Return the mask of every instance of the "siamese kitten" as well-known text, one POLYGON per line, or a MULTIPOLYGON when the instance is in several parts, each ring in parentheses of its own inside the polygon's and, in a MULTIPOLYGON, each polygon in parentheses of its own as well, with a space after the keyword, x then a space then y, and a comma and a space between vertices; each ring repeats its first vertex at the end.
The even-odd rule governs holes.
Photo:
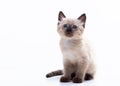
POLYGON ((87 15, 83 14, 79 17, 77 19, 73 19, 67 18, 66 17, 63 13, 64 12, 60 11, 58 17, 58 25, 57 30, 61 38, 60 41, 60 46, 63 56, 63 61, 64 69, 63 71, 61 70, 54 71, 50 73, 47 74, 46 77, 50 77, 58 75, 63 75, 60 79, 61 82, 69 82, 71 80, 75 83, 81 83, 85 80, 90 80, 94 78, 95 70, 95 66, 93 61, 90 47, 87 41, 85 41, 84 37, 83 39, 83 35, 85 28, 86 16, 87 15))

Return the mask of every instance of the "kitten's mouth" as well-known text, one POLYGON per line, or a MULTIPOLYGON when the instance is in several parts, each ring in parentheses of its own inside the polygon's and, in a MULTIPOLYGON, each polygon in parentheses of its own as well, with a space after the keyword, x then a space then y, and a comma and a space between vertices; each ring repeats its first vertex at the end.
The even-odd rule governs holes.
POLYGON ((65 32, 65 35, 68 37, 72 37, 73 35, 73 33, 71 32, 65 32))

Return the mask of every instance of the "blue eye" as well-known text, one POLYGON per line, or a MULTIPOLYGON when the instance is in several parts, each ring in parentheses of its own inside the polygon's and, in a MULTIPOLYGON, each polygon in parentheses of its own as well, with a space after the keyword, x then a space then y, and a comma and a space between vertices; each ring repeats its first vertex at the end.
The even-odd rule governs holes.
POLYGON ((77 27, 78 26, 74 25, 73 24, 72 29, 77 29, 77 27))
POLYGON ((66 24, 64 24, 63 27, 65 29, 67 29, 68 25, 66 24))

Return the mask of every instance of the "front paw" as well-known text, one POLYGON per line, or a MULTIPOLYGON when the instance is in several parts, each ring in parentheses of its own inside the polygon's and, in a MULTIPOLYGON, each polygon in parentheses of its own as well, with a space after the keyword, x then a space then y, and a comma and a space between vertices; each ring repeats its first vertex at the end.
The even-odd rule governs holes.
POLYGON ((73 83, 82 83, 84 81, 82 79, 78 78, 73 78, 73 83))
POLYGON ((67 77, 62 76, 60 79, 60 82, 69 82, 71 80, 67 77))

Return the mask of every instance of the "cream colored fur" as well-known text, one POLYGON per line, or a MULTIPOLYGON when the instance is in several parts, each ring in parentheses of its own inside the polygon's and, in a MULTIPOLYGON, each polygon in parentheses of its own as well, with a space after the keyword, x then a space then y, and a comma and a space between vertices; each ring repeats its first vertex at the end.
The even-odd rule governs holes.
POLYGON ((83 82, 86 73, 91 74, 93 77, 95 73, 95 67, 91 51, 91 48, 88 41, 85 40, 83 36, 83 33, 85 29, 83 26, 84 23, 86 23, 81 21, 83 20, 73 19, 69 19, 64 16, 63 16, 59 22, 57 31, 58 31, 59 34, 61 38, 60 41, 60 46, 63 56, 64 72, 63 78, 64 77, 68 77, 69 79, 71 75, 70 74, 74 72, 76 73, 75 79, 76 78, 80 78, 83 82), (65 33, 65 30, 63 29, 63 25, 66 24, 66 23, 72 25, 76 25, 78 27, 77 30, 73 31, 73 36, 71 37, 67 37, 65 33))

